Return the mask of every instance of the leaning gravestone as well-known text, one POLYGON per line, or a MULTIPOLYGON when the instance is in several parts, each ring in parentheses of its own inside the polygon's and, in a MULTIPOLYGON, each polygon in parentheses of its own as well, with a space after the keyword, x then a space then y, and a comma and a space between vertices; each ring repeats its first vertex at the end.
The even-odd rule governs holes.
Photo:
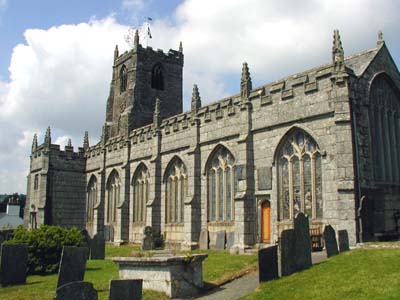
POLYGON ((3 244, 1 247, 1 259, 0 263, 1 275, 1 283, 3 286, 15 284, 21 284, 26 282, 26 278, 28 255, 28 250, 26 244, 3 244))
POLYGON ((340 252, 350 251, 349 245, 349 241, 348 234, 347 230, 339 230, 338 232, 339 244, 339 248, 340 252))
POLYGON ((110 287, 109 300, 142 300, 142 287, 143 279, 121 279, 119 280, 110 280, 110 287))
POLYGON ((233 232, 230 232, 226 233, 226 249, 230 249, 234 244, 235 238, 235 233, 233 232))
POLYGON ((142 246, 142 250, 153 250, 154 248, 154 244, 153 231, 151 226, 146 226, 144 230, 144 236, 142 246))
POLYGON ((92 283, 80 281, 75 281, 68 283, 57 288, 56 293, 55 300, 98 300, 97 292, 94 288, 92 283))
POLYGON ((105 240, 102 234, 97 233, 93 238, 91 241, 90 246, 90 251, 91 255, 90 259, 93 260, 104 260, 105 258, 105 240))
POLYGON ((339 254, 337 242, 336 238, 336 234, 334 228, 330 225, 326 225, 324 230, 323 235, 325 243, 325 246, 328 258, 335 255, 339 254))
POLYGON ((295 251, 296 271, 304 270, 312 266, 311 247, 311 242, 309 230, 309 223, 308 218, 303 213, 299 213, 295 218, 294 223, 295 245, 295 251))
POLYGON ((60 264, 58 276, 57 288, 68 283, 75 281, 83 281, 85 270, 86 262, 89 249, 85 247, 64 246, 63 249, 60 264))
POLYGON ((295 255, 296 257, 295 248, 295 231, 292 229, 287 229, 289 230, 284 230, 281 234, 280 244, 281 264, 281 272, 282 276, 287 276, 295 272, 296 270, 296 264, 295 255))
POLYGON ((225 248, 225 241, 226 243, 225 234, 226 236, 225 231, 220 231, 216 232, 216 238, 215 249, 220 250, 224 250, 225 248))
POLYGON ((89 251, 88 252, 88 258, 87 256, 88 260, 90 256, 90 252, 91 238, 88 232, 85 229, 80 231, 81 235, 84 237, 84 241, 82 247, 87 247, 89 251))
POLYGON ((209 240, 209 236, 208 231, 207 229, 202 229, 204 230, 201 230, 199 238, 199 247, 201 250, 208 249, 209 240))
POLYGON ((261 249, 258 252, 259 275, 259 282, 263 282, 275 279, 279 277, 278 270, 278 247, 276 246, 272 246, 267 248, 261 249))

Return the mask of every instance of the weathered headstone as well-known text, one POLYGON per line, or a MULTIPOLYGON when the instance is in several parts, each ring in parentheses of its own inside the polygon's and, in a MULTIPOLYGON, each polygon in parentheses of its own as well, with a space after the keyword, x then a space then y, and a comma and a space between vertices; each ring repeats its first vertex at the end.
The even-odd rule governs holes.
POLYGON ((93 260, 101 260, 105 259, 105 242, 104 238, 101 234, 97 233, 93 238, 91 241, 90 246, 91 257, 89 257, 93 260))
POLYGON ((154 248, 154 244, 153 231, 151 226, 146 226, 144 230, 144 236, 142 246, 142 250, 153 250, 154 248))
POLYGON ((339 244, 339 248, 340 252, 350 251, 349 244, 349 239, 347 230, 339 230, 338 233, 339 244))
POLYGON ((83 247, 87 247, 89 251, 88 250, 88 255, 87 259, 89 259, 90 256, 91 238, 88 232, 85 229, 80 231, 81 234, 84 238, 84 242, 82 246, 83 247))
POLYGON ((56 293, 55 300, 98 300, 97 292, 94 288, 92 283, 80 281, 74 281, 63 285, 57 288, 56 293))
POLYGON ((22 284, 26 282, 27 263, 28 257, 28 250, 26 244, 3 244, 1 247, 1 259, 0 263, 1 275, 1 284, 4 286, 14 284, 22 284))
POLYGON ((226 243, 225 234, 226 236, 225 231, 218 231, 217 233, 216 231, 216 236, 215 249, 220 250, 224 250, 225 248, 225 241, 226 243))
POLYGON ((131 279, 122 279, 118 280, 110 280, 110 287, 109 300, 142 300, 142 287, 143 279, 137 279, 133 280, 131 279))
POLYGON ((227 232, 226 235, 226 249, 230 249, 234 244, 235 238, 235 233, 233 232, 227 232))
POLYGON ((57 288, 68 283, 75 281, 83 281, 85 270, 86 262, 89 249, 85 247, 64 246, 63 249, 60 264, 58 276, 57 288))
POLYGON ((284 230, 281 234, 280 242, 281 264, 281 272, 282 276, 287 276, 295 272, 296 271, 295 248, 295 233, 293 229, 287 229, 289 230, 284 230))
POLYGON ((202 229, 204 230, 201 230, 199 238, 199 248, 203 250, 206 249, 208 249, 209 245, 209 237, 208 230, 206 229, 202 229))
POLYGON ((114 239, 114 231, 113 227, 109 225, 105 225, 104 228, 104 237, 105 241, 113 241, 114 239))
POLYGON ((296 271, 304 270, 312 266, 311 247, 311 242, 309 230, 309 222, 308 218, 303 213, 299 213, 294 220, 295 244, 295 251, 296 271))
POLYGON ((326 225, 324 230, 323 235, 325 243, 325 246, 328 258, 335 255, 339 254, 337 241, 336 238, 336 234, 334 228, 330 225, 326 225))
POLYGON ((258 252, 259 275, 259 282, 263 282, 275 279, 279 277, 278 270, 278 247, 276 246, 272 246, 267 248, 261 249, 258 252))

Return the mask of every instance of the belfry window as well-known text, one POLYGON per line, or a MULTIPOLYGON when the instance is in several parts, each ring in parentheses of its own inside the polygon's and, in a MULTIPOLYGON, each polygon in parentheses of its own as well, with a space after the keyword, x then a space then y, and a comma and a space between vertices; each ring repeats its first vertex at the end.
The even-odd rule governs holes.
POLYGON ((123 65, 120 70, 120 77, 119 75, 120 83, 120 91, 122 94, 122 92, 126 91, 127 87, 127 69, 125 65, 123 65))
POLYGON ((208 197, 208 221, 230 221, 234 219, 234 207, 233 203, 234 191, 234 182, 233 169, 234 159, 231 153, 226 148, 222 147, 212 155, 207 171, 207 182, 208 189, 207 193, 208 197))
POLYGON ((87 189, 87 194, 86 213, 86 219, 88 223, 89 223, 93 222, 94 216, 94 207, 97 201, 97 182, 96 177, 92 176, 89 182, 87 189))
POLYGON ((371 140, 373 160, 373 167, 374 177, 376 182, 396 183, 400 182, 400 118, 400 93, 388 76, 382 74, 377 76, 371 84, 369 114, 371 140))
POLYGON ((322 217, 322 190, 321 157, 319 148, 315 141, 308 134, 301 130, 295 130, 287 137, 282 145, 277 157, 278 173, 278 200, 279 220, 284 220, 293 219, 297 213, 302 212, 310 217, 314 219, 322 217))
POLYGON ((160 90, 164 90, 164 80, 163 75, 162 68, 161 64, 157 64, 153 67, 152 71, 151 80, 151 86, 153 89, 160 90))
POLYGON ((34 190, 38 190, 39 184, 39 174, 36 174, 34 177, 34 190))
POLYGON ((132 181, 133 193, 133 222, 146 222, 146 205, 148 201, 149 197, 149 173, 147 168, 142 164, 136 172, 132 181))
POLYGON ((185 165, 178 159, 175 159, 169 166, 166 173, 165 177, 165 181, 166 209, 166 223, 183 223, 184 219, 184 204, 185 198, 187 194, 187 186, 188 179, 185 165))
POLYGON ((116 221, 117 209, 117 205, 119 201, 120 197, 120 182, 119 177, 116 171, 112 172, 108 180, 107 187, 107 207, 106 222, 109 223, 113 223, 116 221))

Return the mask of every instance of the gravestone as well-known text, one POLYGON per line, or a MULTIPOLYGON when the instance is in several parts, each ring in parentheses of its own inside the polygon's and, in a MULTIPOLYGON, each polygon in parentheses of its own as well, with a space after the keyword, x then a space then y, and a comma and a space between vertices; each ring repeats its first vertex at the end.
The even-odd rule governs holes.
POLYGON ((226 233, 226 249, 230 249, 234 244, 235 238, 235 233, 233 232, 230 232, 226 233))
POLYGON ((295 231, 292 229, 287 229, 289 230, 284 230, 281 234, 280 243, 281 265, 281 272, 282 276, 287 276, 295 272, 296 271, 295 248, 295 231))
POLYGON ((259 275, 259 282, 263 282, 275 279, 279 277, 278 270, 278 247, 276 246, 272 246, 267 248, 261 249, 258 252, 259 275))
POLYGON ((55 300, 98 300, 97 292, 94 288, 92 283, 80 281, 74 281, 63 285, 57 288, 56 293, 55 300))
POLYGON ((90 255, 91 242, 91 238, 88 232, 85 229, 80 231, 81 235, 84 237, 84 241, 82 247, 84 247, 88 248, 88 255, 87 259, 89 259, 90 255))
POLYGON ((334 228, 330 225, 326 225, 324 229, 323 235, 325 243, 325 246, 328 258, 335 255, 339 254, 337 241, 336 238, 336 234, 334 228))
POLYGON ((153 231, 151 226, 146 226, 144 230, 144 236, 142 246, 142 250, 153 250, 154 248, 154 244, 153 231))
POLYGON ((219 231, 217 232, 216 233, 216 238, 215 249, 220 250, 224 250, 225 248, 225 241, 226 243, 225 235, 225 231, 219 231))
POLYGON ((76 281, 83 281, 85 270, 86 262, 89 249, 85 247, 64 246, 63 249, 60 264, 58 276, 57 288, 68 283, 76 281))
POLYGON ((349 245, 349 241, 348 234, 347 230, 339 230, 338 233, 339 244, 339 248, 340 252, 350 251, 349 245))
POLYGON ((304 270, 312 266, 311 249, 311 242, 309 230, 309 222, 308 218, 303 213, 299 213, 295 218, 294 223, 295 245, 295 253, 296 271, 304 270))
POLYGON ((118 280, 110 280, 110 287, 109 300, 142 300, 142 289, 143 279, 120 279, 118 280))
POLYGON ((109 225, 105 225, 104 228, 104 237, 105 241, 113 241, 114 239, 114 231, 113 227, 109 225))
POLYGON ((26 244, 3 244, 1 247, 1 259, 0 263, 1 275, 1 283, 3 286, 15 284, 22 284, 26 282, 26 277, 28 257, 28 250, 26 244))
POLYGON ((104 238, 101 234, 97 233, 92 239, 90 244, 91 260, 104 260, 105 258, 105 242, 104 238))
POLYGON ((209 245, 209 237, 208 230, 206 229, 202 229, 204 230, 201 230, 199 238, 199 248, 202 250, 208 249, 209 245))

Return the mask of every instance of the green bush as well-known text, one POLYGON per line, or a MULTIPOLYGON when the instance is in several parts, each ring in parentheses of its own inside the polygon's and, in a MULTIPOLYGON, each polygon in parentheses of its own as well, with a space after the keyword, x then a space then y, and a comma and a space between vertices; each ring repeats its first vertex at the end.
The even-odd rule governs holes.
POLYGON ((13 238, 6 243, 24 243, 28 245, 28 274, 44 274, 57 272, 61 256, 63 246, 83 246, 84 242, 84 238, 78 229, 76 228, 67 229, 55 226, 42 225, 40 228, 32 230, 26 230, 23 226, 19 226, 14 232, 13 238))

